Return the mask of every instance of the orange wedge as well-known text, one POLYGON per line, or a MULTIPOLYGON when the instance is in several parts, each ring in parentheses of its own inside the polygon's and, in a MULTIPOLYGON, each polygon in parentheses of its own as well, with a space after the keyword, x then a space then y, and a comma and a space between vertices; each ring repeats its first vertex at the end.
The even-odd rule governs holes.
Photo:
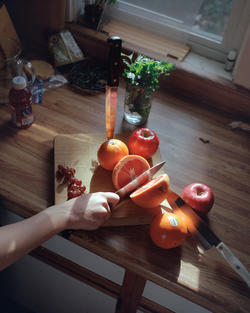
POLYGON ((157 206, 161 204, 166 198, 170 184, 169 176, 167 174, 163 174, 148 182, 139 188, 130 195, 130 197, 135 204, 141 207, 146 208, 152 208, 157 206))

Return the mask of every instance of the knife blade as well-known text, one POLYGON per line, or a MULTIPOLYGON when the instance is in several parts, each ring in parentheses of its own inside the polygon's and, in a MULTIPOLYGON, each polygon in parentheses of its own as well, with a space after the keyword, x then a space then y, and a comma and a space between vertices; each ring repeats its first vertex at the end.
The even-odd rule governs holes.
POLYGON ((123 197, 134 190, 142 185, 154 176, 154 174, 156 174, 165 163, 165 161, 163 161, 155 165, 141 174, 129 183, 120 189, 115 192, 120 196, 121 199, 123 197))
POLYGON ((106 87, 105 100, 105 104, 106 126, 106 134, 108 139, 113 138, 115 126, 116 118, 117 96, 119 81, 120 60, 121 58, 121 47, 122 41, 120 37, 114 36, 107 38, 107 42, 109 46, 108 71, 108 79, 106 87))
POLYGON ((250 274, 245 267, 241 262, 232 252, 228 246, 217 237, 217 236, 209 227, 189 205, 177 194, 174 191, 170 190, 169 191, 167 198, 168 201, 175 213, 186 220, 189 232, 200 242, 203 247, 207 250, 214 247, 218 250, 236 273, 247 283, 248 287, 250 287, 250 274))

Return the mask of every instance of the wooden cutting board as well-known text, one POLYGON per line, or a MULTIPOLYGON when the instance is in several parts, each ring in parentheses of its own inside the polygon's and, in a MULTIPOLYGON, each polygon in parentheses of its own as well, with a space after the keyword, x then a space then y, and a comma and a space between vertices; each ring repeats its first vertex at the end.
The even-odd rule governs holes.
MULTIPOLYGON (((101 191, 116 191, 112 183, 112 171, 107 171, 100 166, 97 160, 97 151, 99 147, 106 139, 105 134, 74 134, 72 135, 59 135, 54 138, 54 166, 55 188, 55 204, 61 203, 67 200, 67 186, 60 181, 58 181, 56 173, 59 165, 72 167, 76 169, 75 177, 82 180, 82 183, 87 187, 85 193, 101 191)), ((160 206, 152 209, 144 209, 137 206, 127 197, 120 202, 112 213, 112 217, 103 226, 139 225, 144 224, 149 224, 155 215, 163 209, 160 206)), ((161 157, 159 149, 157 151, 150 161, 151 166, 161 162, 161 157)), ((125 134, 121 135, 116 135, 115 138, 120 139, 127 143, 128 135, 125 134)), ((155 176, 157 176, 165 172, 162 168, 155 176)))

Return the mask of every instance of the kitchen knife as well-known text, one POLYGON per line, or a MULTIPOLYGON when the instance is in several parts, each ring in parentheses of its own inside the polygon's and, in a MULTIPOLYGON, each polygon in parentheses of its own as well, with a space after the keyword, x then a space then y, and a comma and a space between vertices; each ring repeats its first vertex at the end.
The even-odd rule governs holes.
POLYGON ((167 199, 170 205, 176 214, 182 217, 186 220, 189 232, 200 242, 203 247, 207 250, 214 247, 222 254, 225 259, 236 273, 238 273, 247 284, 250 288, 250 274, 245 267, 240 261, 232 252, 227 245, 220 240, 213 232, 208 226, 188 204, 177 194, 170 189, 167 199))
POLYGON ((154 174, 158 172, 160 169, 165 163, 165 161, 163 161, 155 165, 141 174, 129 183, 120 189, 115 192, 120 196, 120 199, 145 183, 154 176, 154 174))
POLYGON ((106 126, 106 130, 107 138, 109 139, 113 138, 115 126, 117 101, 117 96, 119 81, 120 62, 121 56, 121 48, 122 40, 118 37, 114 36, 108 38, 107 42, 109 46, 108 72, 108 79, 106 87, 105 102, 106 126))

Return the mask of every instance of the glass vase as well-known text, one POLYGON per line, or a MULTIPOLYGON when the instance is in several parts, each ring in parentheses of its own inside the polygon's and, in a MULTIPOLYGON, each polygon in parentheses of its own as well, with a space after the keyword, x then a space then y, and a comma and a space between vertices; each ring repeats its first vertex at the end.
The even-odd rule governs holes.
POLYGON ((133 85, 127 84, 126 88, 124 104, 124 119, 129 123, 135 125, 140 125, 144 124, 147 120, 148 119, 151 108, 151 98, 152 92, 142 88, 133 85))

